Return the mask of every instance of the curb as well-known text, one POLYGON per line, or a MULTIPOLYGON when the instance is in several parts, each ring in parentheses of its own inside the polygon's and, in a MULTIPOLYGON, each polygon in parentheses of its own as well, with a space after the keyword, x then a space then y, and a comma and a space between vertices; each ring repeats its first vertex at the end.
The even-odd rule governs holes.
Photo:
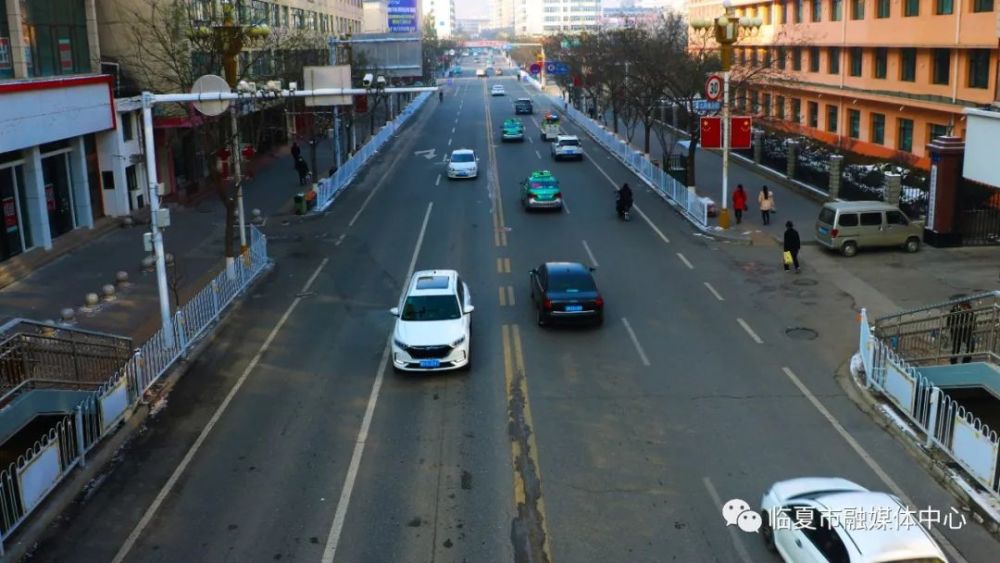
POLYGON ((1000 539, 1000 513, 982 501, 978 492, 978 486, 970 484, 962 474, 948 467, 948 462, 934 452, 924 447, 918 435, 905 420, 895 413, 891 407, 863 389, 850 372, 850 359, 839 367, 834 377, 854 404, 880 427, 895 438, 907 451, 916 462, 930 473, 935 480, 965 506, 961 507, 971 512, 974 520, 979 523, 995 538, 1000 539))
POLYGON ((160 382, 151 387, 132 410, 128 411, 125 418, 114 432, 88 455, 85 466, 80 467, 56 487, 55 491, 44 500, 41 505, 25 523, 4 545, 5 552, 0 561, 22 562, 36 546, 39 540, 53 523, 59 519, 66 509, 82 495, 87 494, 86 485, 99 476, 113 463, 117 453, 136 437, 150 417, 151 408, 160 397, 167 396, 176 384, 186 373, 197 357, 216 340, 235 312, 239 310, 250 293, 275 271, 273 260, 263 273, 235 300, 228 311, 224 312, 212 331, 204 337, 162 377, 160 382))

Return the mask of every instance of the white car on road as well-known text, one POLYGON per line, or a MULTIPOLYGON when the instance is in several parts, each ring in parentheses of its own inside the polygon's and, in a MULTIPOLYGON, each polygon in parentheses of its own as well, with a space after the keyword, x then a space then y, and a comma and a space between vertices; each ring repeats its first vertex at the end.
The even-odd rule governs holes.
POLYGON ((505 91, 504 86, 499 84, 495 84, 497 85, 492 86, 491 92, 492 96, 505 96, 505 91))
POLYGON ((790 563, 856 563, 899 562, 946 563, 947 559, 941 549, 917 520, 918 511, 909 509, 896 497, 887 493, 875 492, 842 478, 798 478, 775 483, 763 496, 760 516, 738 501, 731 501, 723 507, 723 514, 727 521, 742 526, 755 521, 760 524, 760 533, 768 547, 790 563), (748 521, 739 523, 739 511, 748 521))
POLYGON ((583 151, 578 137, 573 135, 558 135, 556 139, 551 146, 551 153, 554 160, 558 160, 566 158, 583 159, 583 151))
POLYGON ((393 368, 402 371, 432 371, 466 369, 470 366, 470 336, 471 314, 474 309, 468 287, 455 270, 428 270, 415 272, 399 305, 389 310, 397 318, 394 329, 391 350, 393 368))
POLYGON ((447 175, 449 179, 470 178, 476 178, 478 175, 478 163, 479 159, 472 149, 457 149, 452 151, 451 155, 447 158, 447 175))

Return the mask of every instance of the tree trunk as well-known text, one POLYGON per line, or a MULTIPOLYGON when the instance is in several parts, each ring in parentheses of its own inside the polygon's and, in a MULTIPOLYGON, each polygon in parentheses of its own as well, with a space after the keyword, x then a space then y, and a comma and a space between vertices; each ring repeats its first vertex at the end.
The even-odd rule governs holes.
POLYGON ((652 120, 649 121, 644 123, 644 152, 647 154, 651 154, 650 147, 650 140, 652 120))
POLYGON ((613 129, 615 134, 619 134, 618 110, 618 105, 612 102, 612 107, 613 129))
POLYGON ((236 207, 237 201, 235 195, 235 185, 230 192, 230 189, 222 179, 219 188, 219 194, 225 210, 225 223, 224 250, 227 275, 229 279, 235 279, 236 238, 234 231, 236 227, 236 207))

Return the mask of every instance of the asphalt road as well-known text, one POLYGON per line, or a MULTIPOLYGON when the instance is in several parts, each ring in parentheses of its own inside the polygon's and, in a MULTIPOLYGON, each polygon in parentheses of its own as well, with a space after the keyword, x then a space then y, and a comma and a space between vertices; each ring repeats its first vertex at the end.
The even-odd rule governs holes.
MULTIPOLYGON (((801 276, 781 272, 778 247, 730 247, 693 235, 686 222, 586 137, 583 162, 552 162, 531 118, 524 144, 499 143, 499 127, 525 89, 512 78, 454 79, 441 103, 433 99, 326 215, 310 219, 272 217, 267 228, 277 266, 194 363, 142 434, 121 451, 118 464, 52 527, 33 555, 44 562, 162 561, 517 562, 774 561, 757 536, 725 527, 720 504, 735 497, 755 505, 772 481, 806 475, 842 476, 879 490, 901 493, 917 507, 949 511, 954 502, 901 447, 852 404, 832 376, 857 346, 853 300, 807 268, 801 276), (397 375, 387 368, 385 351, 393 320, 386 310, 396 304, 410 268, 457 268, 470 286, 474 303, 471 372, 438 376, 397 375), (535 327, 527 286, 527 270, 548 259, 592 262, 607 305, 605 325, 597 330, 535 327), (517 182, 536 169, 550 169, 561 181, 568 209, 561 213, 525 213, 519 206, 517 182), (474 148, 480 156, 480 178, 448 182, 441 156, 453 148, 474 148), (626 180, 635 185, 638 211, 628 224, 613 214, 613 187, 626 180), (799 327, 817 331, 813 340, 792 339, 785 331, 799 327), (489 97, 486 85, 504 83, 508 96, 489 97)), ((972 520, 959 530, 936 528, 949 546, 974 563, 994 560, 998 544, 972 520)))

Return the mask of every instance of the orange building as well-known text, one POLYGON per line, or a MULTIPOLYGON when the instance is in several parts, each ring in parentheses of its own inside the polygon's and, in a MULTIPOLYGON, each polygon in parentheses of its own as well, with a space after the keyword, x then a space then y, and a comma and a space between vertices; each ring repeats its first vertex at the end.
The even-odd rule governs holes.
MULTIPOLYGON (((854 152, 885 159, 901 159, 923 168, 930 167, 926 144, 934 137, 947 134, 964 137, 966 124, 963 108, 987 105, 998 99, 998 59, 1000 55, 999 0, 731 0, 737 16, 762 19, 763 25, 756 34, 742 38, 735 48, 734 75, 750 75, 749 87, 737 89, 733 102, 778 128, 799 132, 854 152)), ((721 0, 689 0, 689 18, 716 18, 724 12, 721 0)))

